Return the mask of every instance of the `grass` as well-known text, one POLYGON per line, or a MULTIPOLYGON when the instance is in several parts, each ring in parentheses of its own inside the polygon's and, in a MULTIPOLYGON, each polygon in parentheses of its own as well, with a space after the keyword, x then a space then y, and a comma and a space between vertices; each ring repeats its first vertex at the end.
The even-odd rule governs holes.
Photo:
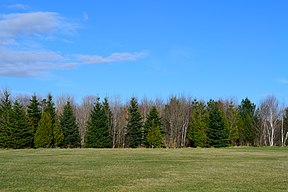
POLYGON ((178 149, 35 149, 13 150, 0 150, 0 191, 96 191, 168 191, 240 191, 288 191, 288 148, 274 147, 264 147, 262 148, 244 148, 204 149, 199 148, 195 149, 190 148, 178 149))

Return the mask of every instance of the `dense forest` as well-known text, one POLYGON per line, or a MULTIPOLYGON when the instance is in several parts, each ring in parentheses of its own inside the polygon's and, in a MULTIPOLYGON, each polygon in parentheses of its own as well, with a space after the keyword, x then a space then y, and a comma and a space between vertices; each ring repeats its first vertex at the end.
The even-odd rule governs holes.
POLYGON ((166 101, 159 99, 149 100, 145 97, 139 101, 134 96, 126 103, 115 97, 102 99, 96 96, 90 96, 84 97, 81 103, 77 104, 71 96, 60 96, 55 101, 51 94, 44 98, 35 94, 31 97, 20 95, 14 96, 6 89, 1 92, 0 101, 0 148, 44 148, 59 147, 68 148, 77 147, 100 148, 125 148, 147 147, 151 148, 166 147, 170 148, 189 147, 216 147, 239 146, 286 146, 288 135, 288 108, 279 102, 275 96, 271 95, 263 99, 258 107, 246 97, 239 105, 234 99, 210 100, 206 101, 184 96, 172 96, 166 101))

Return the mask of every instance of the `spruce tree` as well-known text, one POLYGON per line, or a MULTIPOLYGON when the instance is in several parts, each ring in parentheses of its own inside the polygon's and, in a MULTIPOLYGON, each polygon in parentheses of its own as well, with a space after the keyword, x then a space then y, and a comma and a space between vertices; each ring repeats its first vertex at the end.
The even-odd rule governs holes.
POLYGON ((34 137, 34 143, 35 147, 39 148, 40 147, 47 148, 51 147, 51 145, 53 141, 53 127, 52 119, 49 113, 48 113, 44 111, 41 116, 38 127, 36 133, 34 137))
POLYGON ((69 101, 67 101, 66 106, 65 104, 63 112, 60 117, 60 121, 64 137, 63 141, 62 141, 61 145, 65 147, 79 147, 80 145, 80 136, 78 127, 76 123, 76 119, 74 113, 73 115, 73 110, 71 105, 69 101))
MULTIPOLYGON (((29 124, 32 130, 32 134, 34 138, 34 136, 35 135, 38 125, 38 124, 41 118, 41 115, 40 104, 36 96, 37 95, 33 95, 31 99, 30 98, 30 103, 27 107, 27 114, 29 122, 29 124)), ((32 145, 34 145, 34 140, 33 138, 33 143, 32 145)))
POLYGON ((3 93, 3 94, 0 99, 0 147, 5 148, 7 148, 11 146, 11 124, 12 116, 11 118, 12 108, 12 103, 10 99, 10 94, 8 90, 4 90, 3 93))
POLYGON ((107 119, 109 131, 111 138, 113 137, 113 115, 109 105, 109 102, 107 97, 105 97, 103 103, 103 108, 107 117, 107 119))
POLYGON ((29 126, 29 122, 25 111, 23 105, 22 105, 16 100, 13 105, 13 107, 11 115, 11 124, 10 131, 11 129, 10 136, 11 142, 11 146, 8 147, 15 148, 19 148, 32 147, 33 136, 31 127, 29 126))
POLYGON ((239 107, 239 111, 241 122, 239 129, 239 134, 240 144, 243 145, 251 145, 254 143, 255 135, 254 122, 256 118, 255 112, 256 110, 256 105, 251 102, 247 97, 246 99, 242 100, 241 104, 239 107))
POLYGON ((188 138, 190 142, 192 147, 206 147, 207 145, 207 140, 208 120, 208 114, 205 103, 200 101, 194 100, 192 103, 192 112, 188 135, 188 138))
POLYGON ((50 115, 50 116, 52 120, 52 122, 54 125, 56 118, 55 105, 53 101, 53 98, 51 94, 48 94, 48 100, 44 100, 45 106, 44 104, 43 110, 50 115))
POLYGON ((140 114, 137 100, 133 97, 130 102, 130 105, 128 109, 128 120, 127 131, 125 139, 125 145, 128 147, 133 147, 131 148, 139 147, 142 143, 143 142, 142 129, 143 127, 141 114, 140 114))
POLYGON ((88 121, 87 130, 85 138, 85 147, 92 148, 105 148, 112 147, 112 141, 111 137, 109 133, 108 121, 107 116, 104 109, 102 103, 101 105, 100 100, 99 98, 94 106, 90 116, 90 120, 88 121))
POLYGON ((210 100, 208 103, 209 122, 208 123, 208 145, 219 148, 217 147, 227 147, 229 142, 229 136, 227 124, 225 121, 224 117, 219 108, 219 103, 214 101, 215 100, 210 100))
POLYGON ((57 119, 55 108, 55 104, 54 104, 52 95, 50 94, 48 94, 48 98, 47 100, 43 100, 43 111, 47 113, 50 117, 52 122, 52 136, 51 147, 57 147, 57 144, 53 142, 58 142, 59 139, 62 138, 62 131, 59 127, 60 126, 56 124, 58 120, 57 119), (55 134, 60 134, 58 135, 53 135, 55 134), (56 129, 58 130, 53 130, 56 129), (57 125, 58 127, 56 127, 57 125))
POLYGON ((163 134, 161 118, 160 119, 159 114, 156 107, 154 105, 147 116, 147 117, 146 121, 144 125, 144 137, 145 141, 144 144, 148 147, 161 147, 163 134), (159 133, 160 130, 160 135, 159 133))

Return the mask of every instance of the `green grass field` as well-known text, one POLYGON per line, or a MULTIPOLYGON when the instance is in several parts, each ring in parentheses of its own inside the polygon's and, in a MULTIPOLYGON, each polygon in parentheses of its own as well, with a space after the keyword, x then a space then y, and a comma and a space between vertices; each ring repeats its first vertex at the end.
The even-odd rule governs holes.
POLYGON ((0 191, 119 191, 206 191, 241 191, 245 192, 250 191, 288 191, 288 148, 275 147, 271 148, 235 148, 213 149, 194 149, 190 148, 180 149, 35 149, 13 150, 0 150, 0 191))

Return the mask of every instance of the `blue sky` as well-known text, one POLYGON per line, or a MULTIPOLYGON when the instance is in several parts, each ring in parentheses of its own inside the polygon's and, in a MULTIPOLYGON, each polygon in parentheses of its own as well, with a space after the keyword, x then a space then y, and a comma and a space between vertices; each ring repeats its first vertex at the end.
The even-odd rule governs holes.
POLYGON ((56 96, 63 94, 71 94, 78 100, 87 95, 112 96, 117 95, 125 99, 132 96, 153 98, 160 97, 166 100, 171 94, 178 95, 189 95, 200 99, 237 97, 239 101, 246 96, 256 102, 269 94, 273 94, 281 101, 288 101, 288 2, 283 0, 275 1, 271 0, 209 0, 182 0, 178 1, 156 0, 96 0, 74 1, 63 0, 59 1, 37 0, 1 0, 0 9, 0 88, 8 88, 14 93, 31 94, 35 93, 45 95, 49 92, 56 96))

